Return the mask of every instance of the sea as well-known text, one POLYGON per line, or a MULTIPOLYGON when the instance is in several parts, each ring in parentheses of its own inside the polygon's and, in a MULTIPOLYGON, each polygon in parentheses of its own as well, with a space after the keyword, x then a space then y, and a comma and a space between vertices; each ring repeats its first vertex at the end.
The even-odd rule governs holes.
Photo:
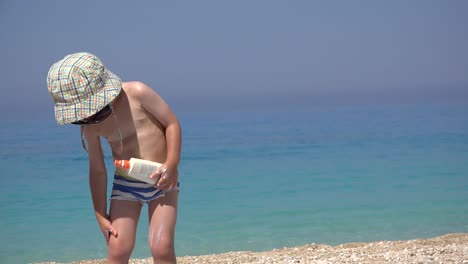
MULTIPOLYGON (((212 254, 233 251, 261 251, 312 243, 336 245, 344 243, 427 238, 449 233, 468 232, 468 104, 432 103, 408 103, 329 105, 325 104, 296 107, 256 108, 217 111, 176 111, 183 128, 183 146, 180 174, 179 210, 175 244, 177 256, 212 254)), ((64 263, 87 259, 101 259, 106 257, 106 244, 95 219, 89 191, 87 154, 81 147, 78 126, 57 126, 51 114, 32 117, 3 120, 0 129, 0 166, 2 173, 0 188, 0 263, 33 263, 51 261, 64 263)), ((148 219, 145 205, 139 222, 136 245, 131 258, 146 258, 151 257, 147 241, 148 219)), ((103 141, 108 175, 113 174, 112 159, 107 144, 103 141)), ((108 187, 110 192, 112 178, 108 176, 108 187)))

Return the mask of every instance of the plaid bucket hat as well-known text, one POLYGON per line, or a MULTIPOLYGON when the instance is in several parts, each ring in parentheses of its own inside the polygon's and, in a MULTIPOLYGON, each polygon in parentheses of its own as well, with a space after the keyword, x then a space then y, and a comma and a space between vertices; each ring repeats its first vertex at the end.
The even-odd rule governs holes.
POLYGON ((121 90, 121 82, 120 78, 105 68, 102 62, 95 55, 84 52, 67 55, 61 60, 53 64, 49 70, 47 78, 47 82, 48 90, 54 102, 55 118, 59 125, 71 123, 92 116, 115 99, 121 90))

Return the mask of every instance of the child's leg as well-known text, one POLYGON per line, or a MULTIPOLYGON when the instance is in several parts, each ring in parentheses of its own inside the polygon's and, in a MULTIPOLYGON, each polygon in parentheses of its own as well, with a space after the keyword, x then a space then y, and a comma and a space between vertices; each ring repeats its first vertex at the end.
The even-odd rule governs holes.
POLYGON ((133 250, 135 242, 136 230, 142 206, 140 202, 132 201, 116 200, 111 200, 109 217, 113 227, 117 230, 119 236, 115 237, 111 235, 110 238, 108 248, 108 256, 107 263, 127 263, 133 250))
POLYGON ((154 262, 159 264, 162 263, 176 263, 176 259, 174 245, 175 225, 176 227, 178 200, 178 191, 171 191, 164 196, 149 203, 148 212, 150 220, 149 233, 149 244, 154 262))

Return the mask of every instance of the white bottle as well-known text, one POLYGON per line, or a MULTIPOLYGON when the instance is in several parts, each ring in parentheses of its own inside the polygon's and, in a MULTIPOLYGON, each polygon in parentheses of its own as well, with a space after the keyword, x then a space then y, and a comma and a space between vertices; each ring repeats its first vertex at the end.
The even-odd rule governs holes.
POLYGON ((150 178, 150 175, 159 168, 162 164, 156 162, 140 159, 134 158, 129 159, 131 160, 115 160, 113 165, 126 171, 129 176, 138 180, 146 182, 152 184, 156 184, 160 177, 154 178, 150 178))

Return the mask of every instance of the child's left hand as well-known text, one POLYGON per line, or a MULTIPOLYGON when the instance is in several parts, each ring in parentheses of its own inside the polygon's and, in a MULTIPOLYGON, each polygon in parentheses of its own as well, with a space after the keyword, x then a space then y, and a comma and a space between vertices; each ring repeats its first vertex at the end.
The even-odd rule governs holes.
POLYGON ((164 190, 168 190, 176 188, 178 183, 178 170, 176 166, 172 166, 164 164, 158 168, 150 177, 155 178, 159 176, 159 179, 156 184, 155 187, 156 188, 164 190))

